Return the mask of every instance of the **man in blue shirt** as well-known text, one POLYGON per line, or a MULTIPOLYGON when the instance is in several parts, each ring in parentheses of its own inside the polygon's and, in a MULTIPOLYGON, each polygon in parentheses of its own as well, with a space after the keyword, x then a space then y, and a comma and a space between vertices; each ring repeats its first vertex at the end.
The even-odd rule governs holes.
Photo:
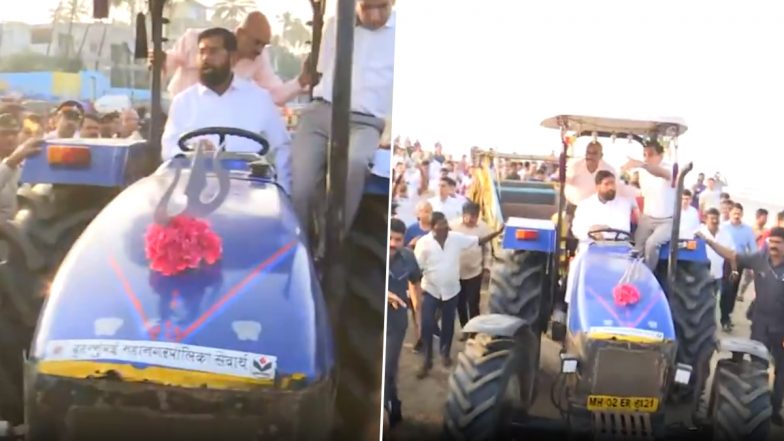
POLYGON ((385 407, 389 413, 389 421, 391 428, 402 420, 401 403, 397 395, 396 383, 399 359, 406 333, 408 323, 407 308, 409 302, 407 293, 410 285, 416 299, 414 305, 421 303, 422 293, 420 283, 422 274, 413 252, 405 246, 404 241, 406 230, 405 225, 400 219, 390 219, 389 245, 387 309, 386 342, 386 363, 384 389, 385 407))
MULTIPOLYGON (((752 228, 742 222, 743 212, 743 206, 739 203, 735 203, 730 210, 730 219, 721 226, 721 229, 732 238, 735 252, 739 254, 754 254, 757 250, 756 238, 752 228)), ((730 332, 733 327, 731 317, 737 297, 740 283, 740 271, 744 268, 738 268, 734 261, 727 259, 725 261, 724 276, 722 282, 720 305, 722 329, 726 332, 730 332)))

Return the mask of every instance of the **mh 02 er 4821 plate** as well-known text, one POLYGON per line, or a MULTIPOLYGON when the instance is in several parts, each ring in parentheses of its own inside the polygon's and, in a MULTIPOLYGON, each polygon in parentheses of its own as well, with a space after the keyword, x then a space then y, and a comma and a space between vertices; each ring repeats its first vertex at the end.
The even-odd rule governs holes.
POLYGON ((589 395, 587 402, 587 409, 590 411, 619 411, 652 413, 658 411, 659 401, 657 398, 635 397, 624 397, 593 395, 589 395))

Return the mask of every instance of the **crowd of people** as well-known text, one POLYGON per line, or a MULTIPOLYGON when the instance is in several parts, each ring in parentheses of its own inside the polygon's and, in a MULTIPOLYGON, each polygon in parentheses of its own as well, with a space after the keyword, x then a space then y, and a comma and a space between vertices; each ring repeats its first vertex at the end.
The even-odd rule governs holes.
MULTIPOLYGON (((424 378, 432 365, 432 336, 439 338, 444 365, 449 366, 455 313, 459 316, 461 325, 479 313, 479 296, 483 277, 489 270, 489 252, 486 241, 498 234, 478 219, 479 207, 465 196, 465 191, 476 177, 477 165, 464 156, 458 161, 445 154, 438 143, 432 153, 425 153, 419 143, 396 144, 394 214, 390 236, 390 263, 388 303, 386 399, 392 426, 402 419, 401 404, 395 389, 398 359, 405 335, 407 311, 411 311, 416 338, 415 351, 424 350, 424 360, 417 377, 424 378), (441 327, 436 326, 436 310, 440 311, 441 327)), ((784 315, 784 305, 777 299, 784 298, 784 212, 775 213, 771 223, 769 210, 758 208, 753 226, 743 223, 745 207, 722 190, 725 183, 718 174, 708 178, 701 172, 695 184, 682 193, 679 233, 682 239, 705 238, 715 294, 719 301, 719 324, 725 333, 733 333, 732 315, 736 302, 744 300, 744 293, 754 282, 755 298, 747 313, 752 322, 752 338, 761 341, 771 350, 777 370, 773 399, 774 423, 781 424, 779 412, 784 394, 784 374, 777 374, 784 366, 784 329, 771 317, 784 315)), ((675 183, 676 169, 666 160, 664 147, 655 141, 647 141, 643 147, 643 160, 628 159, 619 172, 603 159, 603 145, 596 139, 587 145, 584 156, 571 159, 567 164, 565 182, 567 233, 575 241, 577 256, 581 245, 606 238, 609 230, 625 231, 633 242, 642 262, 654 270, 658 265, 661 246, 670 240, 677 194, 675 183)), ((536 162, 496 161, 494 170, 498 179, 538 182, 558 180, 557 159, 536 162)))

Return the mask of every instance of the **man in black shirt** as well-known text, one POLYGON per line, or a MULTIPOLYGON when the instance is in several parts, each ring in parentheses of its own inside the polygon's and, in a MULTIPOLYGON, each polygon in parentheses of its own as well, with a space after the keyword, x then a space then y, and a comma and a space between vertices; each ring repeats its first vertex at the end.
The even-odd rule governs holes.
POLYGON ((409 285, 417 300, 414 304, 421 303, 422 293, 420 284, 422 274, 413 252, 405 247, 404 240, 406 226, 401 220, 393 218, 390 222, 388 277, 386 341, 386 363, 384 389, 385 405, 389 414, 390 426, 394 426, 402 420, 401 403, 397 395, 396 383, 399 360, 407 330, 408 321, 407 310, 409 285))
POLYGON ((782 425, 784 421, 780 413, 784 396, 784 322, 782 318, 784 314, 784 227, 775 227, 770 230, 766 247, 759 251, 751 254, 739 254, 709 239, 704 239, 721 257, 736 263, 738 267, 754 270, 754 282, 756 297, 750 314, 751 322, 751 338, 766 345, 771 354, 775 368, 773 389, 771 399, 774 413, 771 420, 775 425, 782 425))

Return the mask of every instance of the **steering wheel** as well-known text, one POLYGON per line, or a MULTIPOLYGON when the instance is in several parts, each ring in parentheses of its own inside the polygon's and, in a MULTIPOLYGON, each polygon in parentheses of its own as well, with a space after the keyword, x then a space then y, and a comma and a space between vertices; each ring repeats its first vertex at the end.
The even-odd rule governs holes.
POLYGON ((194 138, 209 135, 219 135, 219 144, 218 148, 225 143, 226 136, 233 136, 245 138, 257 142, 262 148, 258 151, 258 155, 262 156, 269 152, 270 146, 269 141, 259 134, 247 130, 231 127, 208 127, 194 130, 184 134, 179 138, 178 143, 179 148, 184 152, 189 152, 193 150, 186 145, 186 142, 194 138))
POLYGON ((589 237, 596 234, 607 233, 613 233, 616 235, 611 239, 605 239, 603 240, 622 241, 631 241, 632 239, 631 233, 627 231, 609 228, 604 228, 606 229, 602 229, 594 230, 589 232, 589 237))

